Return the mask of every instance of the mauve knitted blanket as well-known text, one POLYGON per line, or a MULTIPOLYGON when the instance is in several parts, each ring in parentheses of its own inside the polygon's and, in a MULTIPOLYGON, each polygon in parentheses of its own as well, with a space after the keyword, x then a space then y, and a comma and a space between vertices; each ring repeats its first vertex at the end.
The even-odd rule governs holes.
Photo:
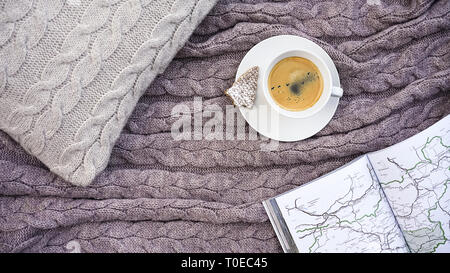
POLYGON ((35 158, 29 155, 5 133, 0 132, 0 251, 7 252, 280 252, 281 248, 260 201, 291 189, 333 170, 362 154, 390 146, 425 129, 450 112, 450 1, 391 1, 375 0, 359 1, 277 1, 223 0, 218 3, 163 74, 154 81, 139 102, 114 148, 108 167, 87 187, 75 187, 49 171, 35 158), (172 124, 178 120, 171 115, 172 108, 179 103, 193 104, 195 97, 201 97, 204 105, 217 105, 223 108, 231 103, 223 93, 233 82, 239 62, 250 48, 262 40, 279 34, 294 34, 311 39, 323 47, 337 64, 344 93, 335 116, 325 128, 312 138, 292 143, 280 143, 276 150, 268 151, 261 149, 262 140, 173 140, 171 133, 172 124))

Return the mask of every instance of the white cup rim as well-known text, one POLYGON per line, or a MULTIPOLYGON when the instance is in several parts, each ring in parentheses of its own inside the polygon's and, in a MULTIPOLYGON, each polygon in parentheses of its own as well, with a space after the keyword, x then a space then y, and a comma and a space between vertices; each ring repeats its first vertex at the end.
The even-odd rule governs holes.
POLYGON ((274 110, 285 116, 296 118, 304 118, 312 116, 322 110, 331 98, 332 90, 333 86, 331 73, 330 69, 320 55, 312 51, 303 49, 289 49, 280 52, 276 52, 269 61, 262 74, 263 90, 264 95, 267 101, 274 110), (318 68, 322 76, 324 83, 323 91, 318 101, 311 107, 307 109, 299 111, 293 111, 287 110, 279 106, 274 100, 270 94, 268 83, 268 78, 271 71, 276 64, 283 59, 287 58, 289 57, 302 57, 312 61, 318 68), (311 57, 316 59, 311 60, 311 57))

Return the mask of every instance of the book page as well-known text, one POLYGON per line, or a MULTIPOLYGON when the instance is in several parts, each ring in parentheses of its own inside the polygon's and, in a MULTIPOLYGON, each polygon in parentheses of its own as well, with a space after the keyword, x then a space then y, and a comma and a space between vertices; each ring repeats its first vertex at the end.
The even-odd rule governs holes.
POLYGON ((450 252, 450 191, 449 187, 450 177, 450 115, 449 115, 424 131, 400 143, 380 151, 368 155, 392 209, 402 230, 411 252, 450 252))
POLYGON ((275 198, 276 202, 291 235, 299 252, 409 252, 401 232, 398 226, 366 156, 364 156, 329 174, 275 198))

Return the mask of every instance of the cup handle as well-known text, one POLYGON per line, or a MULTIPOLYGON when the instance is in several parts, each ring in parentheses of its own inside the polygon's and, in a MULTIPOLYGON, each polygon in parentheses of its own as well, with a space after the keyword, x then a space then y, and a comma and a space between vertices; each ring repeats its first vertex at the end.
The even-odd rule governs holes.
POLYGON ((332 87, 331 94, 333 96, 338 97, 342 97, 343 95, 343 89, 339 87, 334 87, 336 86, 332 87))

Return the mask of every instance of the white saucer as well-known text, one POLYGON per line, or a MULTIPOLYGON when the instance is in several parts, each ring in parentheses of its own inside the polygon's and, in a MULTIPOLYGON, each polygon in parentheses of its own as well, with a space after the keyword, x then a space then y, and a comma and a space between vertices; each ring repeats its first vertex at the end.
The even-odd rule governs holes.
POLYGON ((236 75, 236 80, 250 68, 256 66, 260 68, 259 72, 258 87, 255 102, 251 109, 244 107, 239 107, 241 113, 250 126, 262 135, 275 140, 288 142, 302 140, 312 136, 318 132, 326 126, 333 116, 337 108, 340 98, 332 96, 324 108, 312 116, 305 118, 294 118, 285 116, 280 114, 274 110, 270 109, 270 105, 266 100, 262 90, 263 84, 263 75, 269 64, 271 59, 266 56, 285 50, 306 49, 320 55, 330 69, 332 76, 333 86, 341 87, 338 72, 331 58, 320 46, 309 40, 297 36, 289 35, 281 35, 266 39, 253 47, 245 56, 241 62, 236 75), (269 109, 269 111, 264 110, 269 109))

